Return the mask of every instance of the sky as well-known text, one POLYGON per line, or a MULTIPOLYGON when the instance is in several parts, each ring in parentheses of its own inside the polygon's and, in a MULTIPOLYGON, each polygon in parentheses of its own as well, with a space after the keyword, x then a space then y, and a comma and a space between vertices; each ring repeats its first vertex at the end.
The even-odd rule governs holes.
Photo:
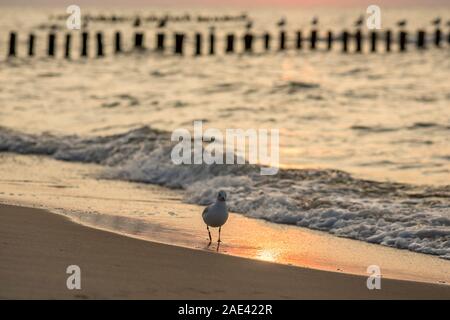
POLYGON ((82 5, 109 6, 124 5, 130 6, 137 5, 141 6, 144 5, 168 5, 175 6, 180 5, 184 6, 195 5, 213 5, 221 6, 225 5, 246 6, 308 6, 314 5, 325 6, 341 6, 364 5, 376 4, 381 6, 386 5, 404 6, 411 5, 450 5, 450 0, 0 0, 0 5, 53 6, 66 6, 71 4, 82 5))

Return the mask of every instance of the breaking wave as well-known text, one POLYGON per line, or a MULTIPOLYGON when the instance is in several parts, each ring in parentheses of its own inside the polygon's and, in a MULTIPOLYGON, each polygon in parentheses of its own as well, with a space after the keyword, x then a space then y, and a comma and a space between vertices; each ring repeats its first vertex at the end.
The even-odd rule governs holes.
POLYGON ((320 88, 320 84, 316 83, 297 81, 290 81, 283 83, 274 85, 272 92, 273 93, 277 93, 281 92, 289 94, 297 94, 295 93, 306 91, 304 90, 316 89, 320 88))
POLYGON ((386 182, 377 182, 353 178, 347 173, 336 170, 280 170, 276 176, 260 176, 260 167, 253 165, 173 165, 170 156, 173 145, 169 133, 143 127, 120 134, 99 137, 57 136, 47 133, 36 135, 23 133, 0 127, 0 152, 46 155, 60 160, 95 163, 105 166, 102 178, 117 179, 162 185, 167 187, 183 189, 185 202, 204 205, 213 201, 219 188, 229 192, 228 205, 232 211, 251 217, 267 220, 276 223, 296 225, 328 232, 335 235, 439 256, 450 260, 450 186, 428 187, 386 182))

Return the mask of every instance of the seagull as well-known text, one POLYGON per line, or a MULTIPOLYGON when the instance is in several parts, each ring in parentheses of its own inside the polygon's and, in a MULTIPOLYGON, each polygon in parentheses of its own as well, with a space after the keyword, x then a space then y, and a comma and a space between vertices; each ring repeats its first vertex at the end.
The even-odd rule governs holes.
POLYGON ((397 26, 402 27, 404 27, 407 23, 407 21, 406 20, 402 20, 397 22, 397 26))
POLYGON ((134 21, 133 26, 135 27, 139 27, 141 24, 141 20, 139 16, 137 16, 134 21))
POLYGON ((285 18, 282 18, 281 20, 277 22, 277 24, 280 28, 281 27, 286 25, 286 21, 285 18))
POLYGON ((432 24, 436 26, 437 26, 441 23, 441 19, 442 18, 438 17, 432 21, 432 24))
POLYGON ((246 28, 248 29, 251 29, 253 24, 252 21, 250 21, 246 24, 246 28))
POLYGON ((209 242, 208 247, 211 243, 212 239, 209 227, 215 228, 219 227, 218 245, 220 244, 221 240, 220 241, 221 228, 226 222, 228 218, 228 211, 226 205, 226 200, 227 196, 225 191, 219 191, 216 202, 205 208, 202 214, 203 221, 204 221, 207 227, 209 238, 209 242))
POLYGON ((355 26, 358 27, 362 26, 362 25, 364 21, 364 16, 360 16, 358 20, 355 22, 355 26))
POLYGON ((157 27, 159 28, 163 28, 165 27, 167 23, 167 19, 166 18, 164 19, 159 20, 157 27))
POLYGON ((317 25, 319 21, 318 17, 314 17, 312 21, 311 22, 312 25, 317 25))
POLYGON ((83 30, 87 29, 88 25, 88 20, 83 20, 82 29, 85 29, 83 30))

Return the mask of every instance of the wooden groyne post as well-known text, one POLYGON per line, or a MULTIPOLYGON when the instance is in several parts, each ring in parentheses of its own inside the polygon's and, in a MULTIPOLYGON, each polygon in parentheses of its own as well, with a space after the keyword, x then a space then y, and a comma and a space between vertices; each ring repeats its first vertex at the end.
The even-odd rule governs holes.
POLYGON ((263 36, 263 43, 264 49, 265 51, 269 51, 270 49, 271 36, 270 33, 266 32, 265 32, 263 36))
POLYGON ((53 32, 49 34, 48 39, 48 56, 53 57, 55 56, 55 48, 56 36, 53 32))
POLYGON ((355 39, 355 50, 357 53, 361 53, 362 51, 362 43, 363 39, 362 34, 360 29, 358 29, 355 33, 354 37, 355 39))
POLYGON ((342 33, 342 52, 346 53, 348 52, 348 48, 349 32, 345 30, 344 30, 342 33))
POLYGON ((392 31, 391 30, 387 30, 385 34, 385 48, 386 52, 390 52, 391 50, 392 35, 392 31))
POLYGON ((426 47, 426 34, 424 30, 418 30, 417 33, 417 48, 420 49, 425 49, 426 47))
POLYGON ((406 51, 407 45, 407 32, 403 30, 402 29, 399 33, 399 51, 402 52, 406 51))
POLYGON ((183 55, 183 50, 185 35, 182 33, 175 33, 174 38, 175 36, 175 41, 174 54, 179 55, 183 55))
POLYGON ((370 41, 371 45, 370 47, 370 51, 374 53, 377 51, 377 39, 378 35, 376 31, 372 31, 370 34, 370 41))
POLYGON ((215 53, 215 28, 213 27, 211 27, 209 33, 209 55, 214 55, 215 53))
POLYGON ((331 30, 327 32, 327 50, 331 50, 332 48, 333 42, 334 38, 333 40, 333 34, 331 30))
POLYGON ((434 43, 436 47, 440 47, 441 45, 442 33, 440 29, 441 28, 436 28, 434 34, 434 43))
POLYGON ((197 56, 201 55, 202 49, 202 34, 197 32, 195 35, 195 46, 194 55, 197 56))
POLYGON ((9 43, 8 57, 15 57, 17 53, 16 50, 16 42, 17 36, 16 32, 10 32, 9 43))
POLYGON ((317 37, 317 31, 318 30, 315 29, 311 30, 310 39, 310 48, 311 50, 315 50, 316 49, 317 37))
POLYGON ((144 33, 142 32, 135 32, 134 39, 134 48, 137 50, 144 50, 144 33))
POLYGON ((34 34, 30 34, 29 36, 28 47, 28 56, 34 56, 35 52, 34 53, 35 40, 35 36, 34 34))
POLYGON ((303 37, 301 29, 300 31, 299 29, 296 33, 296 49, 298 50, 302 49, 303 45, 303 37))
POLYGON ((122 52, 121 35, 122 34, 118 31, 116 31, 114 35, 114 53, 118 54, 118 53, 122 52))
POLYGON ((226 35, 226 43, 225 52, 226 54, 230 54, 234 52, 234 49, 235 35, 231 33, 226 35))
POLYGON ((87 57, 88 55, 88 40, 89 36, 88 32, 84 31, 81 35, 81 57, 87 57))
POLYGON ((164 52, 165 46, 165 34, 161 32, 158 32, 156 36, 156 51, 161 53, 164 52))
POLYGON ((70 33, 67 33, 65 37, 65 45, 64 56, 66 59, 70 59, 71 52, 71 38, 72 38, 70 33))
POLYGON ((286 32, 285 30, 281 30, 279 33, 279 49, 280 51, 284 51, 286 48, 286 32))
POLYGON ((103 34, 101 32, 97 32, 96 34, 97 50, 97 57, 103 57, 104 55, 104 49, 103 38, 103 34))
POLYGON ((244 45, 244 52, 248 53, 252 53, 253 51, 253 43, 254 35, 249 32, 248 32, 244 35, 243 39, 244 45))

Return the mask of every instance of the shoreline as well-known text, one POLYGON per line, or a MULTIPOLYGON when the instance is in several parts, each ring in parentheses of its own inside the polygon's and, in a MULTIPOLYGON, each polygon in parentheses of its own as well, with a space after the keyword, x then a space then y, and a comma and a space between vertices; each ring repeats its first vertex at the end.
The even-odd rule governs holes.
POLYGON ((341 273, 296 267, 163 244, 131 238, 114 233, 87 227, 76 223, 64 217, 45 210, 14 206, 0 205, 1 254, 5 257, 0 270, 0 298, 7 299, 44 298, 83 299, 117 298, 132 299, 166 299, 170 298, 189 299, 309 299, 420 299, 450 299, 450 286, 382 278, 382 290, 367 290, 366 277, 341 273), (65 272, 67 265, 80 264, 82 275, 81 290, 68 290, 65 285, 68 276, 65 272))
MULTIPOLYGON (((182 195, 170 189, 152 185, 110 180, 96 179, 102 172, 101 166, 60 161, 41 156, 3 154, 0 169, 4 174, 0 180, 0 203, 43 209, 69 218, 78 224, 139 239, 205 251, 216 251, 215 244, 206 249, 207 233, 200 215, 203 207, 182 202, 182 195)), ((336 236, 325 232, 294 226, 273 223, 230 212, 230 218, 222 234, 224 242, 220 245, 220 252, 227 255, 273 262, 287 265, 363 276, 367 276, 367 267, 371 265, 380 265, 383 277, 387 278, 432 283, 450 283, 450 261, 437 257, 336 236)))
MULTIPOLYGON (((200 215, 203 207, 182 202, 182 195, 170 189, 147 184, 111 180, 97 179, 103 168, 99 166, 66 162, 38 156, 3 154, 0 169, 4 174, 0 180, 0 203, 16 206, 43 209, 70 219, 77 224, 138 239, 216 253, 215 243, 207 248, 207 233, 200 215)), ((240 257, 305 268, 350 274, 366 277, 368 266, 379 265, 384 278, 431 283, 450 284, 450 261, 437 257, 341 237, 324 232, 291 225, 277 224, 231 212, 226 228, 222 232, 222 242, 219 252, 231 256, 240 257)), ((213 236, 216 240, 217 231, 213 230, 213 236)))
MULTIPOLYGON (((147 236, 142 236, 131 233, 129 229, 122 231, 115 230, 110 227, 101 226, 80 220, 75 215, 64 213, 63 211, 50 208, 37 204, 29 203, 22 203, 15 201, 6 201, 0 198, 0 212, 3 206, 28 209, 42 211, 58 216, 70 222, 83 227, 117 235, 123 237, 156 244, 165 245, 190 250, 207 252, 231 257, 242 258, 247 260, 265 262, 276 265, 293 267, 310 270, 343 274, 351 276, 356 276, 366 278, 365 269, 357 270, 355 266, 347 265, 345 269, 338 264, 330 268, 329 265, 334 261, 309 262, 305 264, 300 263, 297 259, 291 257, 285 260, 280 259, 270 256, 268 257, 263 254, 254 256, 245 252, 235 251, 236 248, 230 247, 224 250, 223 247, 228 245, 222 243, 220 247, 220 251, 216 251, 216 244, 214 239, 211 246, 207 247, 199 245, 195 246, 191 244, 179 242, 180 238, 174 241, 162 240, 147 236)), ((367 243, 364 241, 331 235, 317 230, 306 229, 303 231, 322 234, 321 236, 329 237, 337 241, 342 240, 346 242, 358 244, 371 247, 376 249, 397 251, 416 256, 423 256, 426 258, 439 259, 437 260, 446 263, 448 261, 433 255, 428 255, 390 247, 367 243)), ((382 275, 383 279, 429 284, 433 284, 450 287, 450 277, 444 281, 435 279, 433 280, 418 274, 413 276, 407 273, 388 272, 388 276, 382 275)), ((240 219, 255 220, 256 223, 270 224, 274 227, 284 228, 305 229, 298 226, 278 225, 271 222, 244 217, 240 219)), ((211 229, 214 238, 215 228, 211 229)), ((355 249, 360 252, 360 248, 355 247, 355 249)), ((232 217, 236 213, 230 213, 232 217)), ((342 263, 346 258, 339 262, 342 263)))

